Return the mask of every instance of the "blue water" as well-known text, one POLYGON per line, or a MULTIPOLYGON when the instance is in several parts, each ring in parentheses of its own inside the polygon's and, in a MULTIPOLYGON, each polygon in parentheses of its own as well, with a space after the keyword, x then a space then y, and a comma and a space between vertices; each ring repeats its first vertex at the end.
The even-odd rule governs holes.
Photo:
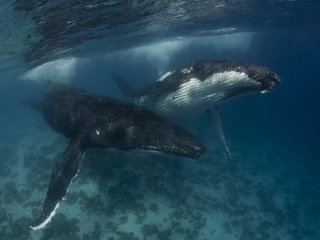
POLYGON ((0 239, 229 239, 320 239, 320 164, 319 143, 320 129, 319 94, 320 22, 318 1, 256 1, 178 1, 111 1, 69 2, 59 1, 2 1, 0 38, 2 42, 0 61, 0 239), (50 129, 39 114, 22 106, 19 101, 27 99, 39 99, 48 80, 70 84, 97 93, 129 101, 111 81, 111 72, 116 71, 138 88, 150 84, 167 71, 194 61, 207 58, 238 60, 263 65, 277 72, 283 81, 268 95, 254 94, 240 97, 222 105, 220 111, 225 134, 234 157, 227 160, 222 148, 211 136, 205 113, 181 120, 181 124, 196 135, 207 147, 207 155, 197 160, 187 159, 152 153, 130 153, 113 150, 107 151, 89 150, 82 163, 80 174, 70 187, 66 200, 62 202, 52 222, 42 230, 32 231, 28 226, 44 199, 54 161, 65 149, 66 139, 50 129))

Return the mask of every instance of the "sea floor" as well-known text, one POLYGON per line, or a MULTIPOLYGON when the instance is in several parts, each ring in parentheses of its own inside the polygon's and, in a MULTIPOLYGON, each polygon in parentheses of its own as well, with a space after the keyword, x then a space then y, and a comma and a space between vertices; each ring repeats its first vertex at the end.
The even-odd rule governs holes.
POLYGON ((305 239, 320 239, 320 188, 315 181, 313 186, 308 176, 300 176, 304 173, 299 162, 305 161, 289 147, 266 145, 259 142, 244 139, 240 142, 230 141, 234 159, 227 159, 222 151, 209 136, 204 136, 208 151, 207 156, 197 160, 181 158, 152 153, 125 152, 114 150, 89 150, 82 162, 80 172, 70 187, 66 199, 61 203, 53 220, 43 229, 36 231, 29 229, 31 217, 36 214, 44 199, 55 159, 62 153, 68 141, 51 130, 38 115, 20 120, 17 124, 5 125, 0 138, 0 240, 24 239, 64 239, 142 240, 171 239, 224 240, 277 239, 282 240, 305 239))

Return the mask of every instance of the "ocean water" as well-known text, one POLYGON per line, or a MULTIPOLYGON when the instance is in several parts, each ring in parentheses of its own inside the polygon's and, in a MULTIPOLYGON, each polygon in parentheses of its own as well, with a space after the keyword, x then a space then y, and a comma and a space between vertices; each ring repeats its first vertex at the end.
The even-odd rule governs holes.
POLYGON ((120 240, 161 239, 230 240, 271 239, 288 240, 297 239, 320 240, 320 143, 319 79, 320 37, 320 3, 316 1, 248 1, 192 1, 188 0, 160 1, 17 1, 1 0, 0 15, 0 209, 0 239, 82 239, 120 240), (137 88, 150 84, 170 69, 202 59, 230 59, 263 65, 278 73, 283 81, 271 93, 246 95, 223 104, 219 108, 225 134, 229 142, 233 158, 229 160, 211 134, 205 113, 199 113, 179 121, 181 125, 196 135, 207 148, 206 155, 197 160, 147 152, 141 153, 89 149, 81 164, 80 173, 70 186, 69 191, 52 221, 43 229, 36 231, 30 229, 29 224, 39 209, 45 196, 54 162, 65 149, 68 140, 52 130, 39 113, 22 106, 21 100, 39 100, 48 81, 67 83, 96 93, 129 101, 112 82, 111 73, 115 71, 130 80, 130 84, 137 88))

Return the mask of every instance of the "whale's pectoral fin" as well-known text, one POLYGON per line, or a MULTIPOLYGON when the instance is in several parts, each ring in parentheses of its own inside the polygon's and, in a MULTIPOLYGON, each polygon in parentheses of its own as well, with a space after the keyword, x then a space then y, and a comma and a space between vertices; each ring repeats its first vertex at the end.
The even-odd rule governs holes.
POLYGON ((50 183, 48 188, 46 197, 41 209, 39 215, 32 223, 30 227, 35 230, 43 228, 50 221, 59 205, 60 201, 63 199, 67 192, 68 187, 72 180, 76 175, 78 171, 80 162, 85 152, 86 148, 83 143, 79 140, 70 140, 69 144, 63 154, 58 160, 55 165, 52 171, 51 176, 50 183))
POLYGON ((217 108, 214 108, 210 110, 207 110, 209 121, 214 135, 221 145, 223 145, 225 149, 225 151, 230 159, 232 158, 232 156, 229 148, 228 143, 224 135, 221 122, 220 115, 217 108))

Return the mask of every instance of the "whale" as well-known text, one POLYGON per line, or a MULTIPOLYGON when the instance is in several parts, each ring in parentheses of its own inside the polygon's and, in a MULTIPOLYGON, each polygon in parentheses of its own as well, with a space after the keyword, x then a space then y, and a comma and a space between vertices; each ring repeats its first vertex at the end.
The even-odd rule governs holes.
POLYGON ((26 101, 24 104, 34 109, 40 110, 44 119, 52 129, 68 138, 69 142, 61 157, 58 158, 53 168, 46 196, 37 216, 31 222, 30 227, 35 230, 43 228, 46 224, 50 222, 61 202, 65 197, 69 186, 72 181, 78 174, 80 163, 84 156, 87 148, 98 148, 107 149, 112 148, 127 151, 141 150, 148 151, 152 151, 184 157, 193 158, 199 158, 206 152, 205 148, 198 139, 189 132, 172 122, 142 107, 105 96, 96 95, 81 89, 62 84, 50 84, 39 102, 26 101))
POLYGON ((231 153, 222 129, 222 124, 218 108, 219 105, 233 98, 250 93, 258 92, 263 94, 271 92, 274 87, 280 83, 280 78, 277 74, 266 67, 237 61, 227 60, 218 60, 208 59, 194 62, 177 68, 166 73, 157 80, 148 86, 141 89, 136 89, 132 88, 125 79, 115 72, 112 73, 112 78, 123 94, 131 98, 137 104, 166 117, 174 119, 193 115, 198 112, 206 112, 214 135, 220 144, 222 144, 229 158, 231 158, 231 153))

